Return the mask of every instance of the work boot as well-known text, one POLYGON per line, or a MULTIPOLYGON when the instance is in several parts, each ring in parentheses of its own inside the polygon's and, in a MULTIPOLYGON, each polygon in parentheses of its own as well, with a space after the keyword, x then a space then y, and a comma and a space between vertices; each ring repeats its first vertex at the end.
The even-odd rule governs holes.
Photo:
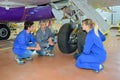
POLYGON ((46 54, 44 55, 48 56, 53 57, 54 55, 50 50, 46 50, 46 54))
POLYGON ((74 59, 77 60, 77 59, 80 55, 80 53, 75 53, 74 55, 74 59))
POLYGON ((31 57, 27 57, 26 60, 31 61, 34 59, 31 57))
POLYGON ((46 57, 47 56, 53 57, 55 55, 52 53, 46 53, 46 57))
POLYGON ((93 71, 97 73, 99 73, 102 69, 103 71, 104 67, 103 64, 100 64, 99 66, 99 70, 93 71))
POLYGON ((25 62, 25 61, 21 59, 15 58, 15 61, 19 64, 24 64, 25 62))

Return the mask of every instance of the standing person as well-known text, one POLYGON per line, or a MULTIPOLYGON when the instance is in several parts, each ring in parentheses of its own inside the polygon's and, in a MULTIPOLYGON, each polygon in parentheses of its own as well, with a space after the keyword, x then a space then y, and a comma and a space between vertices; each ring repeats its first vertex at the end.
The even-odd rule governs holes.
POLYGON ((82 29, 86 31, 87 33, 85 40, 85 43, 83 51, 79 57, 77 58, 76 63, 76 67, 80 68, 89 69, 90 69, 96 72, 100 72, 103 68, 103 63, 106 59, 106 52, 103 46, 102 41, 105 41, 105 36, 98 30, 98 26, 96 25, 95 24, 91 19, 86 19, 82 21, 82 29))
POLYGON ((40 50, 41 49, 39 45, 36 41, 31 32, 32 32, 34 28, 33 24, 35 24, 31 21, 26 21, 24 24, 24 28, 17 36, 14 41, 13 47, 13 51, 16 56, 15 60, 16 60, 18 64, 23 64, 26 62, 22 59, 25 59, 31 61, 32 59, 32 57, 31 57, 34 50, 40 50))
POLYGON ((48 56, 54 56, 54 53, 53 55, 52 51, 54 47, 54 42, 52 41, 52 37, 53 35, 51 31, 47 26, 47 21, 46 20, 42 20, 41 22, 40 20, 40 27, 36 33, 36 37, 37 41, 39 44, 41 48, 41 50, 37 51, 38 55, 41 56, 47 55, 48 56))

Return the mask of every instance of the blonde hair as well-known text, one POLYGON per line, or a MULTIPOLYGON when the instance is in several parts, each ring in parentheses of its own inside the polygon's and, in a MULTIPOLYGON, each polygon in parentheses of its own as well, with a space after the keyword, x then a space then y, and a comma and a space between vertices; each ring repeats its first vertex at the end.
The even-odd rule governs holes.
POLYGON ((93 27, 94 29, 94 31, 97 37, 98 36, 99 38, 98 29, 98 25, 93 22, 92 19, 86 19, 82 21, 83 24, 84 22, 84 24, 89 26, 91 30, 93 27))

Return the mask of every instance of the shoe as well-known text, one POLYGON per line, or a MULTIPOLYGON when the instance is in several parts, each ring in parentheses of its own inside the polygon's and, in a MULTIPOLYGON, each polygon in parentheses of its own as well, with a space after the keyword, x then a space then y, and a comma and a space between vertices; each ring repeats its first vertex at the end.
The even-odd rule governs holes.
POLYGON ((40 57, 45 55, 39 54, 37 55, 40 57))
POLYGON ((27 57, 26 60, 31 61, 34 59, 30 57, 27 57))
POLYGON ((55 55, 52 53, 47 53, 46 56, 54 57, 53 56, 55 55))
POLYGON ((77 60, 77 59, 80 55, 80 53, 75 53, 74 55, 74 59, 77 60))
POLYGON ((46 50, 46 54, 44 55, 48 56, 53 57, 54 55, 50 50, 46 50))
POLYGON ((99 73, 102 69, 103 71, 104 67, 103 64, 100 64, 99 66, 99 70, 93 71, 97 73, 99 73))
POLYGON ((15 58, 15 61, 19 64, 26 64, 24 63, 26 62, 21 59, 15 58))

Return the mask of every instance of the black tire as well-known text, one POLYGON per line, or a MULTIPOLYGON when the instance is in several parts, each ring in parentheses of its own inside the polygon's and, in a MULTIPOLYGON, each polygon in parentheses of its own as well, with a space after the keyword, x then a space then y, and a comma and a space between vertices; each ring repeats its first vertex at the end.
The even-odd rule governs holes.
POLYGON ((66 54, 70 54, 76 50, 77 48, 77 44, 73 44, 69 43, 69 38, 71 33, 73 29, 72 29, 70 24, 68 23, 66 24, 64 24, 59 31, 58 36, 58 46, 61 52, 65 53, 66 54))
POLYGON ((79 31, 77 35, 77 43, 78 53, 81 53, 83 50, 84 44, 85 42, 86 32, 82 30, 82 26, 81 28, 80 26, 79 31))
POLYGON ((0 24, 0 40, 7 40, 10 36, 10 29, 4 24, 0 24))

